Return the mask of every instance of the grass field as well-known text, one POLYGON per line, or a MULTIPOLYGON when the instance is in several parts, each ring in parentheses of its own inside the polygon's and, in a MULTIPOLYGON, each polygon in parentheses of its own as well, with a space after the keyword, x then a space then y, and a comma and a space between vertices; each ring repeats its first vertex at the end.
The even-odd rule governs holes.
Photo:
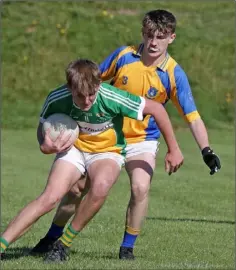
MULTIPOLYGON (((210 176, 207 168, 204 164, 189 131, 181 130, 176 132, 185 157, 185 164, 178 173, 169 177, 164 172, 163 160, 165 153, 165 146, 163 142, 158 160, 159 164, 154 176, 150 196, 150 203, 148 215, 145 221, 141 235, 136 244, 135 254, 137 258, 134 262, 125 262, 117 260, 118 250, 123 234, 125 211, 129 195, 129 187, 127 175, 123 170, 121 175, 103 208, 94 219, 77 238, 72 246, 71 259, 64 265, 45 265, 40 258, 35 258, 23 256, 24 252, 31 248, 47 230, 52 220, 53 212, 42 218, 37 222, 29 233, 10 246, 7 252, 9 260, 2 262, 1 269, 222 269, 234 269, 234 180, 234 136, 233 131, 209 131, 212 147, 220 155, 222 163, 222 170, 215 176, 210 176)), ((16 131, 2 130, 2 231, 8 223, 25 204, 40 194, 44 186, 53 156, 45 156, 39 152, 34 130, 16 131)))
MULTIPOLYGON (((177 19, 176 39, 168 50, 170 54, 181 66, 186 72, 190 82, 197 107, 208 126, 214 128, 221 123, 232 124, 234 120, 235 64, 235 41, 233 33, 235 33, 235 0, 217 0, 201 1, 197 0, 149 1, 118 1, 90 1, 38 1, 3 1, 2 8, 2 89, 2 96, 4 101, 2 105, 2 127, 7 128, 33 128, 45 97, 50 91, 65 82, 64 70, 70 61, 79 57, 88 58, 99 63, 118 47, 130 44, 138 44, 142 41, 141 32, 141 20, 146 12, 153 9, 166 9, 174 13, 177 19), (9 107, 14 103, 14 109, 9 114, 9 107)), ((173 105, 166 108, 171 112, 173 122, 179 126, 183 126, 183 122, 179 117, 173 105)))

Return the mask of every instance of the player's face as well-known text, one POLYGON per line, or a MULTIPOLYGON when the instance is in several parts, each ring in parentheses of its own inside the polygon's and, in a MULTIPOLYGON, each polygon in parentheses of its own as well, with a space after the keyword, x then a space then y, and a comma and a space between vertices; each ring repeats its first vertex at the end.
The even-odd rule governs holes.
POLYGON ((171 44, 174 40, 176 36, 176 34, 170 34, 172 33, 164 34, 162 33, 157 31, 153 34, 149 34, 143 30, 144 52, 146 56, 156 59, 166 54, 167 49, 169 44, 171 44))
POLYGON ((92 106, 96 98, 97 94, 99 88, 97 88, 93 94, 83 95, 85 94, 77 93, 73 93, 72 91, 73 100, 76 105, 82 110, 84 111, 88 111, 92 106))

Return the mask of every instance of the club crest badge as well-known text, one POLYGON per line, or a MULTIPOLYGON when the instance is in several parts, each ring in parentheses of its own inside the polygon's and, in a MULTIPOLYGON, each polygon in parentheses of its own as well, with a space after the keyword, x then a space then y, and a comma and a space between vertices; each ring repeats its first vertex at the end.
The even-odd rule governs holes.
POLYGON ((146 95, 147 98, 152 99, 156 97, 158 92, 158 90, 156 88, 152 87, 151 86, 146 95))
POLYGON ((101 112, 102 113, 96 113, 96 116, 99 117, 104 117, 105 115, 105 114, 101 112))

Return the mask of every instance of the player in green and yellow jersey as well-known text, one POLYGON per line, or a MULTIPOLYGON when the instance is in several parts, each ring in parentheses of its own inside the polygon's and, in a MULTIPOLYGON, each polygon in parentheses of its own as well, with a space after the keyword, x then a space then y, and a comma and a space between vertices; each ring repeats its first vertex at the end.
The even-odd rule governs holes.
POLYGON ((60 262, 66 260, 69 249, 76 235, 80 232, 99 210, 105 201, 109 191, 118 178, 124 159, 126 143, 122 130, 124 116, 142 121, 146 114, 153 116, 163 135, 168 149, 165 159, 167 173, 176 172, 183 162, 183 157, 176 141, 168 115, 161 104, 139 96, 134 95, 105 84, 101 84, 101 73, 98 66, 90 60, 79 59, 70 63, 66 71, 67 87, 62 87, 50 93, 45 101, 42 111, 37 133, 41 151, 46 154, 57 153, 56 157, 51 169, 45 189, 38 198, 29 203, 10 223, 1 237, 1 254, 5 251, 9 244, 15 241, 27 231, 39 218, 53 209, 56 205, 78 180, 87 172, 90 179, 90 187, 87 194, 76 210, 74 218, 62 236, 54 243, 53 248, 47 255, 46 261, 60 262), (51 141, 48 129, 44 138, 42 134, 42 122, 50 115, 56 113, 64 113, 76 120, 80 128, 80 134, 73 146, 69 136, 62 133, 55 141, 51 141))
POLYGON ((125 154, 126 141, 123 135, 122 129, 123 127, 123 118, 119 117, 121 114, 131 118, 141 120, 143 117, 142 112, 145 105, 145 100, 141 97, 135 96, 127 92, 118 89, 106 83, 102 83, 97 91, 96 97, 92 105, 88 110, 86 107, 82 110, 73 100, 78 99, 78 105, 81 101, 80 96, 72 97, 72 93, 66 85, 58 88, 49 94, 44 105, 41 115, 41 122, 43 122, 47 117, 56 112, 63 113, 68 115, 77 122, 80 128, 80 133, 79 138, 75 143, 75 147, 79 148, 82 151, 91 153, 92 152, 114 152, 120 154, 125 154))

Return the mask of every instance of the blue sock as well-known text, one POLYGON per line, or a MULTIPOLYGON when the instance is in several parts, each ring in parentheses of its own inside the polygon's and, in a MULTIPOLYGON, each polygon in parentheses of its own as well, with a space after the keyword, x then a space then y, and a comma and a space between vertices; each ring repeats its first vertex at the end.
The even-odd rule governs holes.
POLYGON ((141 230, 134 229, 128 226, 127 225, 126 230, 124 234, 123 241, 121 245, 122 247, 126 247, 133 248, 137 237, 140 231, 141 230))
POLYGON ((46 235, 47 237, 57 239, 63 234, 64 226, 63 227, 59 226, 54 223, 52 223, 50 228, 47 234, 46 235))

